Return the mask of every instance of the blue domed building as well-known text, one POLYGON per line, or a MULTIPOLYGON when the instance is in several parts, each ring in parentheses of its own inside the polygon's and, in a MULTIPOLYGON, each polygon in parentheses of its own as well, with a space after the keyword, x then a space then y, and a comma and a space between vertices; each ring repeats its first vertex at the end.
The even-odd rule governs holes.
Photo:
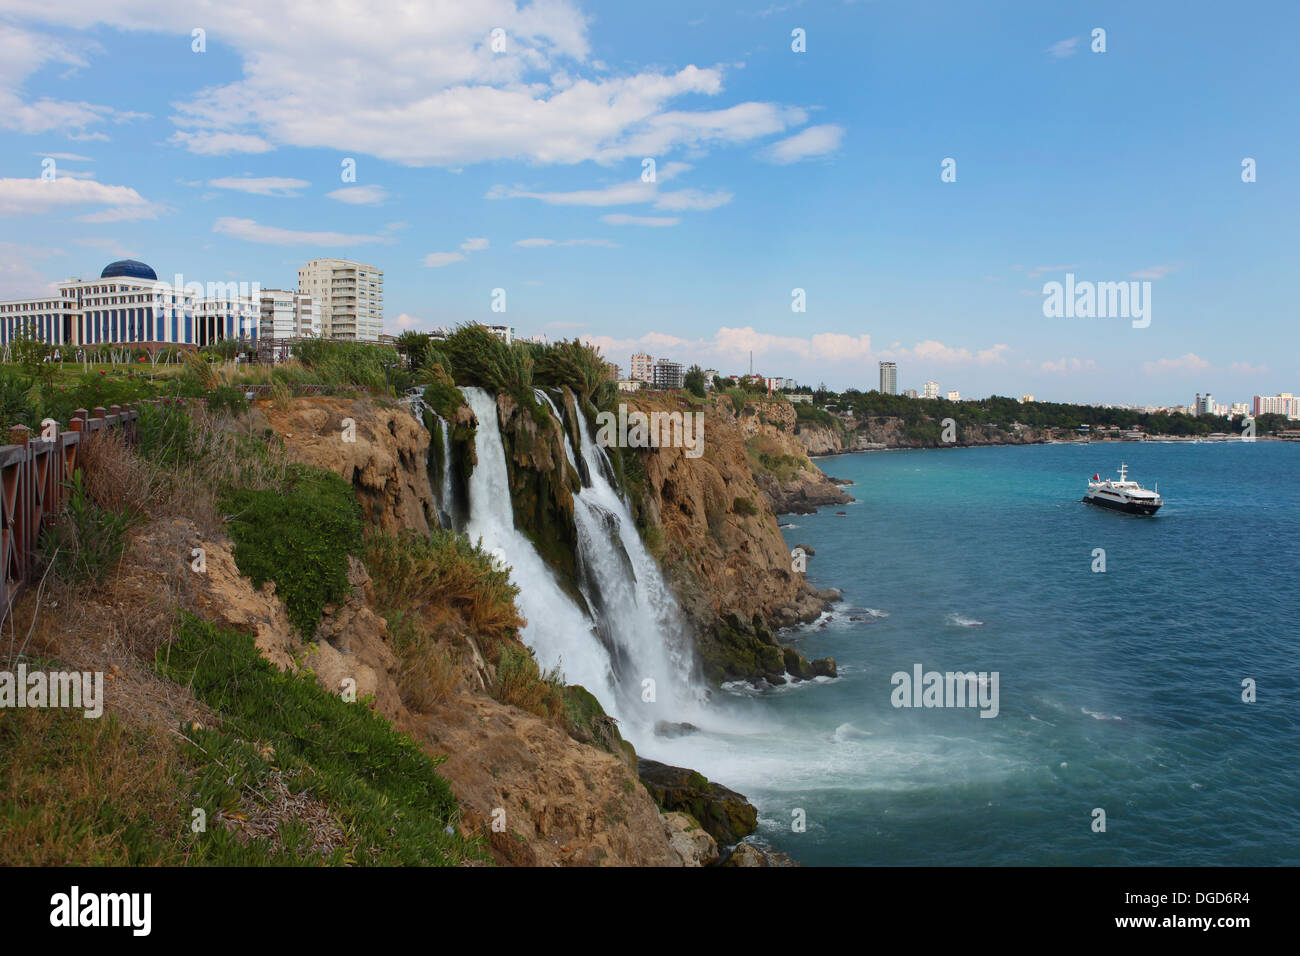
POLYGON ((159 280, 154 268, 135 259, 121 259, 105 266, 97 279, 72 279, 59 284, 59 293, 41 299, 0 302, 0 348, 29 333, 52 345, 73 349, 124 346, 153 352, 168 347, 191 349, 232 338, 256 344, 259 330, 260 304, 255 293, 225 290, 214 292, 210 282, 207 299, 196 282, 179 289, 159 280))
POLYGON ((157 281, 158 277, 154 269, 145 263, 132 259, 126 259, 109 263, 101 272, 100 278, 104 279, 121 277, 157 281))

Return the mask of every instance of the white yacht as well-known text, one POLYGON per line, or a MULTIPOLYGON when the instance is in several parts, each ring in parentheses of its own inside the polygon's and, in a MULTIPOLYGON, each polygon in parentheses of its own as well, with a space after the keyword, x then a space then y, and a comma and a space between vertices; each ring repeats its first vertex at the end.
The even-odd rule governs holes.
POLYGON ((1101 480, 1099 474, 1094 476, 1089 481, 1087 490, 1082 500, 1086 502, 1126 513, 1142 515, 1154 515, 1163 503, 1158 492, 1158 484, 1155 491, 1142 488, 1138 482, 1127 480, 1127 465, 1122 463, 1119 473, 1119 480, 1101 480))

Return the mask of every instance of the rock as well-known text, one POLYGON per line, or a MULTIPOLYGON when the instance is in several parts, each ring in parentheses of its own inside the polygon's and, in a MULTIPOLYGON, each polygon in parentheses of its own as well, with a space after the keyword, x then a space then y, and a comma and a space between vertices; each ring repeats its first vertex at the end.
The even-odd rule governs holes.
POLYGON ((744 796, 719 784, 710 782, 698 772, 641 758, 638 762, 638 774, 654 800, 663 810, 689 813, 718 844, 724 846, 735 844, 757 828, 757 811, 744 796))
POLYGON ((816 553, 812 546, 805 544, 796 544, 795 548, 802 550, 806 556, 811 557, 816 553))
POLYGON ((662 817, 672 851, 679 857, 683 866, 692 867, 700 867, 712 865, 719 857, 717 844, 713 837, 704 830, 696 820, 687 813, 677 812, 665 812, 662 817))
POLYGON ((787 646, 783 651, 785 669, 788 673, 801 680, 809 680, 816 676, 813 666, 795 649, 787 646))
POLYGON ((657 721, 654 726, 654 733, 658 736, 673 738, 689 735, 698 732, 698 727, 688 722, 657 721))
POLYGON ((725 867, 796 867, 800 865, 786 854, 779 851, 746 843, 741 843, 734 848, 720 864, 725 867))
POLYGON ((827 657, 826 658, 816 659, 811 662, 811 667, 815 676, 822 676, 834 678, 838 676, 835 658, 827 657))
POLYGON ((836 511, 835 514, 837 516, 847 516, 847 512, 843 511, 836 511))

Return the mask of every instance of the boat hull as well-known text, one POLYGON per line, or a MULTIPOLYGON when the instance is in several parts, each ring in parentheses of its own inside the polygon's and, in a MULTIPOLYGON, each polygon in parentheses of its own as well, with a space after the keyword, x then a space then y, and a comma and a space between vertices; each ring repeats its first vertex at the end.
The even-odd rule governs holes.
POLYGON ((1085 495, 1082 500, 1087 503, 1123 513, 1146 516, 1154 515, 1162 505, 1159 504, 1150 504, 1138 502, 1124 502, 1114 501, 1098 496, 1089 496, 1085 495))

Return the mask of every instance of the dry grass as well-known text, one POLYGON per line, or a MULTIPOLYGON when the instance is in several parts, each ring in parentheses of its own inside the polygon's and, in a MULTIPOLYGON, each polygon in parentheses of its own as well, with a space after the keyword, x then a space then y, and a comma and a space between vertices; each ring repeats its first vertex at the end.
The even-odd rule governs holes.
POLYGON ((180 763, 175 749, 164 736, 131 730, 111 718, 84 719, 79 712, 52 710, 17 710, 6 713, 0 723, 0 865, 46 866, 67 865, 121 865, 178 861, 164 859, 162 843, 178 829, 182 804, 180 763))

